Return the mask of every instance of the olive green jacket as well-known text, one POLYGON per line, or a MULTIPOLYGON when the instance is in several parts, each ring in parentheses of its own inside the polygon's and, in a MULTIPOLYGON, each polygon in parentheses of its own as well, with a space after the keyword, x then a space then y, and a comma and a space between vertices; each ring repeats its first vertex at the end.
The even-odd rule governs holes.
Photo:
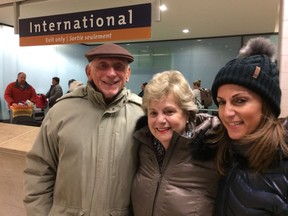
POLYGON ((141 98, 124 88, 122 91, 110 105, 106 105, 101 94, 96 92, 88 82, 87 87, 81 87, 74 91, 63 96, 48 112, 41 126, 41 130, 32 148, 27 155, 27 164, 24 173, 24 202, 27 212, 27 216, 70 216, 74 215, 97 216, 115 215, 120 216, 126 216, 130 214, 130 189, 132 180, 136 167, 137 148, 133 141, 132 135, 137 119, 144 114, 141 108, 141 98))

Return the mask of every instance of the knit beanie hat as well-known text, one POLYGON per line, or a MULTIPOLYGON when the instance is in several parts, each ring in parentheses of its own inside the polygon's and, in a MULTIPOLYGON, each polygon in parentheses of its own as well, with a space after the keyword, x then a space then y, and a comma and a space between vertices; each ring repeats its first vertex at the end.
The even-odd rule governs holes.
POLYGON ((279 84, 279 72, 277 66, 274 62, 275 48, 274 44, 268 39, 262 37, 258 37, 249 40, 246 46, 241 49, 237 58, 230 61, 222 68, 220 70, 216 76, 211 89, 214 102, 218 107, 217 96, 217 92, 219 87, 224 84, 236 84, 247 88, 252 91, 261 96, 262 100, 266 101, 270 106, 276 117, 278 117, 280 113, 281 90, 279 84))

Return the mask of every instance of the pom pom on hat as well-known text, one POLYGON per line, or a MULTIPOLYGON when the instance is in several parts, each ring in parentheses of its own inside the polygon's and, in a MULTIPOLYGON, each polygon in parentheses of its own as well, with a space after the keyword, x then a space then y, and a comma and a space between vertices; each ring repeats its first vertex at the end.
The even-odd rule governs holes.
POLYGON ((275 59, 275 55, 276 49, 274 45, 269 39, 263 38, 252 38, 247 42, 246 46, 245 46, 240 49, 238 57, 246 57, 254 55, 267 55, 274 63, 275 59))
POLYGON ((276 117, 278 117, 280 113, 281 91, 279 84, 279 72, 275 63, 274 64, 275 54, 275 47, 273 43, 268 39, 262 37, 258 37, 249 40, 246 46, 241 49, 237 58, 230 61, 222 68, 220 70, 216 76, 211 89, 214 102, 218 107, 217 97, 217 93, 218 89, 221 85, 228 84, 234 84, 246 87, 250 90, 261 96, 262 100, 266 101, 268 105, 270 105, 276 117))

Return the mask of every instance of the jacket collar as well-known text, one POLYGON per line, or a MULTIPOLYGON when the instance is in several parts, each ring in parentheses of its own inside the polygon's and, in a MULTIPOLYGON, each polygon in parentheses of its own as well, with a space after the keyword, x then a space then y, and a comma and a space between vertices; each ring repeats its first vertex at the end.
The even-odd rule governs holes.
MULTIPOLYGON (((196 135, 202 134, 206 136, 212 134, 213 129, 214 130, 216 130, 220 127, 221 123, 218 117, 210 115, 211 114, 197 114, 196 117, 195 122, 189 122, 190 127, 191 125, 191 130, 193 130, 193 137, 198 136, 196 135)), ((148 124, 148 117, 145 115, 138 119, 138 120, 135 127, 135 132, 142 129, 143 127, 143 131, 142 132, 147 135, 148 131, 149 133, 148 124)))
POLYGON ((128 99, 129 91, 128 92, 125 86, 115 97, 109 104, 108 103, 107 105, 104 99, 103 94, 98 91, 96 91, 92 84, 89 82, 88 82, 86 87, 88 96, 88 98, 91 102, 97 106, 101 106, 102 107, 111 111, 111 112, 115 112, 115 110, 117 110, 121 108, 127 103, 128 99), (108 109, 110 108, 114 109, 112 110, 108 109))
MULTIPOLYGON (((22 88, 19 83, 18 80, 16 80, 15 85, 17 88, 22 88)), ((24 89, 28 88, 29 86, 29 84, 25 81, 24 85, 24 89)))

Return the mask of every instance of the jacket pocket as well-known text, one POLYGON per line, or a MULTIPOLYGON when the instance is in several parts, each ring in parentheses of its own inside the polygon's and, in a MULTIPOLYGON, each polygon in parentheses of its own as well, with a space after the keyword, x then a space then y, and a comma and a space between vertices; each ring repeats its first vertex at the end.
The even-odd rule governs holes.
POLYGON ((117 210, 113 210, 109 212, 109 215, 112 216, 129 216, 129 210, 127 209, 121 209, 117 210))
POLYGON ((86 211, 76 208, 71 208, 63 206, 56 206, 54 204, 48 216, 83 216, 87 215, 86 212, 86 211))

